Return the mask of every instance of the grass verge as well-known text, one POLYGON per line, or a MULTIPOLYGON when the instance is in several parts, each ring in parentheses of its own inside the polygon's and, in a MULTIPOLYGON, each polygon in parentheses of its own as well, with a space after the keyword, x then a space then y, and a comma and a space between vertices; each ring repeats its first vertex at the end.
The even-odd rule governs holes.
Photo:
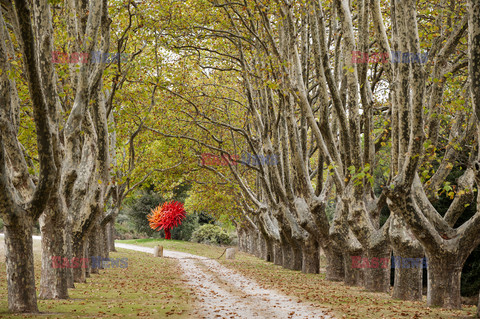
POLYGON ((224 251, 226 247, 208 245, 191 242, 176 240, 152 239, 135 239, 131 240, 117 240, 118 243, 133 244, 152 248, 157 245, 163 246, 165 249, 178 251, 203 256, 210 258, 218 258, 224 251))
MULTIPOLYGON (((128 268, 115 268, 100 270, 100 274, 94 274, 83 284, 76 284, 76 288, 69 290, 70 300, 38 300, 38 306, 41 314, 29 314, 13 315, 8 313, 7 292, 7 285, 4 258, 0 261, 0 317, 5 318, 106 318, 116 317, 133 318, 139 317, 150 318, 191 318, 193 293, 182 281, 182 276, 176 261, 172 259, 154 258, 148 254, 128 250, 118 249, 120 251, 110 254, 110 258, 128 258, 128 268)), ((40 282, 40 250, 37 246, 34 251, 35 257, 35 271, 37 292, 40 282)))

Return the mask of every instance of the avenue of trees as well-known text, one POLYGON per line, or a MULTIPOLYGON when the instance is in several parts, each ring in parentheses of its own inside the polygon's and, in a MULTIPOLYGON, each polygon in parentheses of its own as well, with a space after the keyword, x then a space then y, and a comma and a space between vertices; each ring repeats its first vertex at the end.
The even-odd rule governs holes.
MULTIPOLYGON (((162 166, 169 163, 154 161, 151 165, 155 169, 135 171, 137 160, 146 152, 140 151, 135 157, 134 140, 141 130, 141 122, 132 131, 127 125, 117 130, 115 123, 116 94, 126 81, 137 82, 143 80, 134 77, 140 68, 145 67, 144 61, 134 61, 146 47, 134 34, 141 22, 134 2, 115 3, 109 7, 108 1, 47 1, 31 2, 21 0, 15 2, 3 1, 0 13, 0 68, 1 72, 0 145, 0 213, 5 226, 5 236, 9 310, 13 312, 38 312, 33 263, 32 228, 34 223, 39 222, 42 235, 42 268, 39 299, 68 299, 68 288, 74 288, 74 282, 84 282, 91 271, 98 273, 98 269, 52 267, 52 257, 59 256, 68 260, 90 256, 108 256, 109 249, 114 250, 112 231, 116 216, 123 200, 130 192, 156 173, 175 168, 162 166), (93 61, 95 52, 125 54, 128 43, 128 58, 93 61), (83 59, 85 53, 89 61, 83 59)), ((119 103, 128 104, 132 97, 122 95, 119 103)))
MULTIPOLYGON (((51 268, 52 256, 78 257, 105 256, 113 249, 113 225, 125 198, 146 182, 171 195, 171 190, 184 183, 192 186, 185 206, 219 215, 228 213, 238 229, 240 248, 284 267, 310 273, 319 273, 320 248, 327 256, 326 278, 378 292, 389 292, 391 267, 352 267, 356 256, 375 261, 395 255, 407 258, 427 258, 427 306, 461 308, 460 285, 463 265, 480 243, 480 212, 478 187, 480 182, 480 1, 334 0, 276 1, 271 0, 99 1, 77 0, 32 2, 19 0, 0 2, 0 215, 5 225, 9 311, 16 312, 37 312, 31 228, 39 220, 42 236, 42 268, 39 299, 68 298, 68 290, 96 269, 51 268), (91 53, 87 64, 71 54, 97 51, 123 54, 129 58, 94 63, 91 53), (70 63, 56 63, 51 54, 58 51, 65 53, 70 63), (245 156, 277 159, 273 161, 245 161, 245 156), (209 155, 223 161, 205 161, 209 155)), ((395 268, 393 299, 422 300, 423 272, 421 267, 395 268)))

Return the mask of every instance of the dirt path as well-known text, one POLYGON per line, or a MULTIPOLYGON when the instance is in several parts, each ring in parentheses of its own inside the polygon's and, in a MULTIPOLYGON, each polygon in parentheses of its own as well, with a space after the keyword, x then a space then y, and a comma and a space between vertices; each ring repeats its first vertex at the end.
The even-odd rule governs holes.
MULTIPOLYGON (((276 291, 262 288, 254 281, 245 277, 238 273, 223 266, 215 260, 186 253, 164 250, 164 256, 177 259, 186 279, 186 283, 192 287, 196 293, 199 302, 196 306, 196 313, 199 317, 210 318, 315 318, 333 318, 318 309, 297 301, 276 291)), ((116 243, 117 248, 129 249, 153 254, 153 248, 149 248, 140 246, 116 243)))

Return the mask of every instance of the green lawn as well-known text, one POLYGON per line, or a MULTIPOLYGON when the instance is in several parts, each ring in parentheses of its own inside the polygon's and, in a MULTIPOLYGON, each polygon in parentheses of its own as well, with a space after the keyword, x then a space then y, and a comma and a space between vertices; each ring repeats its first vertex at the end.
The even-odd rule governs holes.
POLYGON ((153 247, 157 245, 163 246, 165 249, 178 251, 203 256, 210 258, 218 258, 224 251, 228 247, 223 247, 196 243, 177 240, 151 239, 135 239, 133 240, 117 240, 118 243, 133 244, 148 247, 153 247))

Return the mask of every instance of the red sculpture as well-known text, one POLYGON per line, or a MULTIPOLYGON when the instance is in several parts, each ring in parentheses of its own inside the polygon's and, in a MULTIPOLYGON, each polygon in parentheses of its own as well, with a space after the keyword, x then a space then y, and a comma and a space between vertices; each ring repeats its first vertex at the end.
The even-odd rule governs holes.
POLYGON ((184 208, 182 203, 174 201, 170 202, 166 202, 152 210, 152 214, 148 215, 149 224, 151 228, 158 231, 161 229, 165 229, 165 239, 171 239, 171 235, 170 230, 174 227, 178 227, 186 216, 186 212, 184 208))

